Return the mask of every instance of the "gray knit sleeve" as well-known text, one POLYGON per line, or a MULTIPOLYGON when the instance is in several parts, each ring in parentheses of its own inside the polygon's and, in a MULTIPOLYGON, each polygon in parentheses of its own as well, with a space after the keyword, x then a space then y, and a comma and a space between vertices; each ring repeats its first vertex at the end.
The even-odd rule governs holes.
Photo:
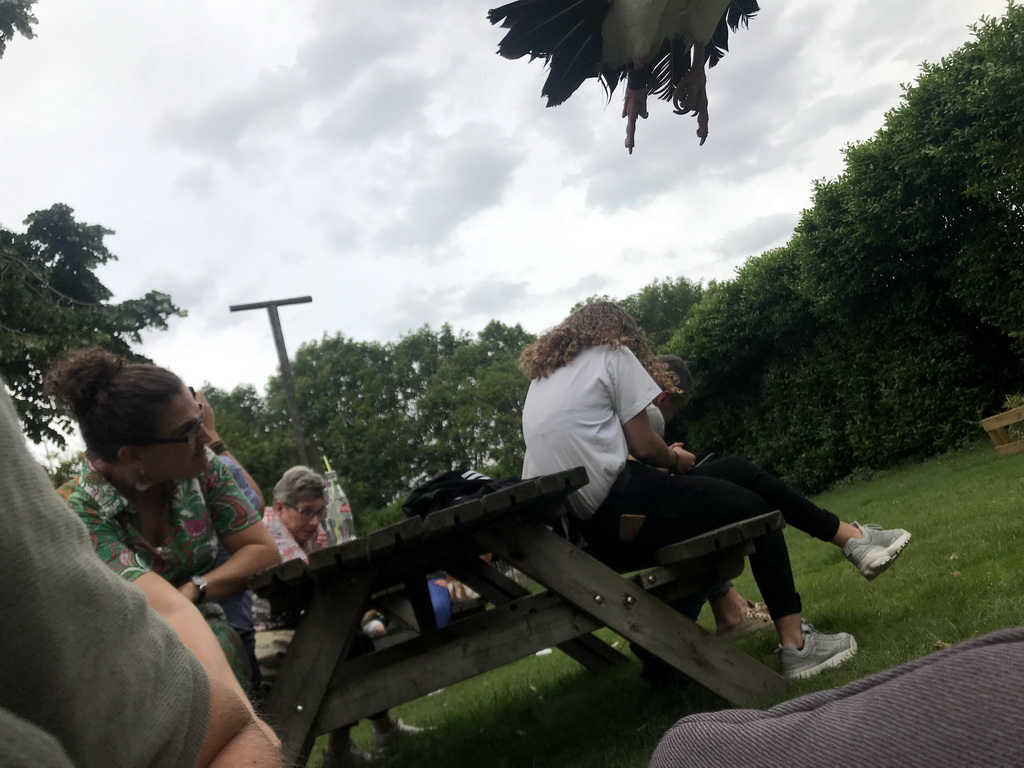
MULTIPOLYGON (((159 768, 193 768, 204 736, 210 705, 209 684, 201 665, 162 618, 150 609, 142 590, 116 577, 94 553, 83 523, 57 495, 43 470, 30 456, 8 395, 0 380, 0 613, 5 629, 0 636, 0 709, 54 737, 77 768, 132 766, 159 768)), ((46 743, 40 738, 21 746, 46 743)))

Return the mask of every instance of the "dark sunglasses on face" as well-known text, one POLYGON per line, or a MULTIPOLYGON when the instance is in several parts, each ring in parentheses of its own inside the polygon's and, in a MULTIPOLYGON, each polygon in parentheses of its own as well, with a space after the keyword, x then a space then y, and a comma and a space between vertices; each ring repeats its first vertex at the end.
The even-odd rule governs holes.
POLYGON ((285 506, 296 511, 305 519, 310 520, 315 517, 322 520, 326 518, 327 512, 326 507, 319 510, 305 509, 288 503, 284 503, 285 506))
POLYGON ((189 444, 194 446, 198 439, 199 434, 203 426, 203 418, 204 404, 198 404, 199 412, 199 417, 196 421, 183 435, 177 437, 159 438, 155 438, 148 441, 152 444, 189 444))

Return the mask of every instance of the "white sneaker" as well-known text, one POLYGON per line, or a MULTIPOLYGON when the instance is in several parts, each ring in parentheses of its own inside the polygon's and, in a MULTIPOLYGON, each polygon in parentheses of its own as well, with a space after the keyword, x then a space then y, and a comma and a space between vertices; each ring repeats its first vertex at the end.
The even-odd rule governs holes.
POLYGON ((850 539, 841 550, 847 559, 857 567, 866 580, 872 580, 886 570, 896 559, 912 538, 910 533, 902 529, 884 529, 877 525, 870 524, 862 525, 854 521, 852 525, 863 532, 863 537, 859 539, 850 539))
POLYGON ((392 743, 397 739, 421 733, 428 729, 410 725, 405 723, 400 719, 395 719, 395 728, 384 733, 374 731, 374 744, 377 749, 381 749, 392 743))
POLYGON ((810 624, 804 621, 802 625, 804 644, 801 650, 790 644, 782 645, 777 649, 783 676, 789 679, 802 679, 814 676, 828 669, 838 666, 855 655, 858 648, 855 638, 848 633, 828 634, 821 633, 810 624))

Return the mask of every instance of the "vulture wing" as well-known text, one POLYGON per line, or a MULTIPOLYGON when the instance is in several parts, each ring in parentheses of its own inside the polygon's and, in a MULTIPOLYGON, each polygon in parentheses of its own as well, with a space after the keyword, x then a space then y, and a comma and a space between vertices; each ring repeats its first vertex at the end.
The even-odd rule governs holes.
POLYGON ((550 71, 541 91, 549 107, 559 105, 569 98, 585 79, 602 76, 602 28, 612 0, 518 0, 490 11, 487 17, 492 24, 498 24, 510 30, 498 44, 498 53, 505 58, 514 59, 527 55, 532 58, 544 58, 550 71))

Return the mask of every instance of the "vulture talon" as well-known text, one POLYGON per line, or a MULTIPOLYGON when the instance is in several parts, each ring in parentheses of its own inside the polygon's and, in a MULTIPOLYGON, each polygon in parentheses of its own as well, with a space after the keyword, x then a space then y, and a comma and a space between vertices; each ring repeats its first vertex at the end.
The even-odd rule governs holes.
POLYGON ((635 134, 637 118, 647 119, 649 115, 646 104, 648 88, 627 88, 623 104, 622 117, 627 119, 625 146, 631 155, 635 144, 635 134))

